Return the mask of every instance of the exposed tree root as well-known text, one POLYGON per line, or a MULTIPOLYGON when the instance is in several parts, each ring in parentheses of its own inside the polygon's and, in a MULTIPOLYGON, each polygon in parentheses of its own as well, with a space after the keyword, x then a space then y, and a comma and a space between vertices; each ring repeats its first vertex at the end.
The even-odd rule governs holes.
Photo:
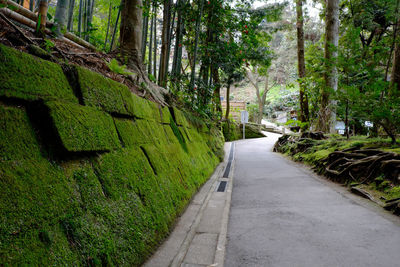
MULTIPOLYGON (((335 151, 331 153, 324 159, 316 163, 316 169, 320 174, 324 174, 334 181, 342 183, 355 182, 362 184, 371 182, 377 177, 383 174, 388 179, 394 184, 400 184, 400 155, 395 153, 382 151, 378 149, 360 149, 360 146, 351 148, 340 151, 335 151)), ((281 152, 289 147, 292 155, 299 153, 303 153, 317 144, 318 140, 326 138, 318 133, 304 133, 301 137, 297 137, 285 135, 279 138, 274 147, 274 151, 281 152)))

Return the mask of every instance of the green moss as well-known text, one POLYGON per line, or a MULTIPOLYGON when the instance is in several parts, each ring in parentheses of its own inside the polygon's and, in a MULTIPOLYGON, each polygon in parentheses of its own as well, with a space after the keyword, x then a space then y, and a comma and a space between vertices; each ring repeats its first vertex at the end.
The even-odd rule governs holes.
MULTIPOLYGON (((253 124, 250 123, 246 124, 245 125, 245 135, 246 139, 257 138, 261 138, 266 136, 260 131, 258 125, 253 124)), ((239 129, 242 129, 243 126, 241 125, 239 125, 239 129)))
POLYGON ((179 143, 185 152, 186 150, 187 152, 187 146, 185 141, 185 137, 182 134, 182 133, 171 117, 170 120, 170 126, 173 132, 179 143))
POLYGON ((387 199, 391 199, 400 198, 400 186, 395 186, 391 187, 385 190, 385 192, 387 195, 388 196, 387 199))
POLYGON ((226 141, 232 141, 237 140, 241 138, 240 135, 239 125, 232 121, 224 121, 222 125, 223 134, 226 141))
POLYGON ((0 162, 2 161, 20 159, 34 159, 40 156, 40 150, 26 113, 24 108, 8 107, 0 104, 0 162))
POLYGON ((114 167, 119 166, 133 158, 129 157, 125 162, 120 158, 130 154, 119 151, 101 158, 96 168, 99 175, 95 174, 90 164, 84 164, 73 172, 73 177, 76 182, 81 200, 81 205, 85 212, 72 215, 63 220, 62 224, 69 238, 79 245, 78 249, 81 265, 113 265, 117 266, 124 265, 139 265, 148 254, 146 250, 151 248, 150 238, 155 235, 149 211, 143 204, 135 190, 129 187, 128 181, 134 181, 138 178, 137 174, 130 169, 124 167, 125 173, 130 177, 121 177, 123 171, 114 171, 114 167), (109 159, 116 159, 115 164, 110 163, 109 159), (110 174, 112 170, 116 174, 110 174))
POLYGON ((46 103, 50 110, 50 115, 53 121, 55 127, 62 142, 64 147, 69 151, 77 152, 78 151, 108 151, 121 147, 111 116, 95 109, 74 104, 67 104, 55 101, 46 103))
POLYGON ((163 125, 164 131, 166 135, 168 144, 175 144, 179 143, 179 142, 172 129, 170 125, 169 124, 167 125, 163 125))
POLYGON ((206 134, 208 135, 202 140, 207 140, 207 144, 208 146, 218 158, 221 162, 223 160, 225 151, 224 150, 224 145, 225 141, 223 133, 218 128, 214 127, 213 126, 210 130, 210 134, 206 134))
POLYGON ((173 106, 173 111, 175 119, 175 124, 179 126, 190 127, 190 126, 187 121, 185 117, 183 112, 178 109, 174 107, 173 106))
POLYGON ((146 119, 154 121, 161 122, 161 117, 159 109, 157 104, 153 102, 140 97, 132 93, 130 97, 126 97, 128 103, 127 108, 130 112, 132 114, 137 118, 146 119))
POLYGON ((74 95, 73 91, 68 82, 60 66, 54 63, 49 62, 5 46, 0 43, 0 79, 1 83, 0 88, 0 96, 19 98, 26 100, 36 100, 40 99, 51 100, 56 100, 56 99, 78 103, 78 99, 74 95))
POLYGON ((172 222, 174 217, 174 211, 173 202, 170 196, 163 189, 163 183, 157 179, 145 155, 139 147, 135 147, 130 149, 126 149, 101 156, 96 165, 96 169, 104 191, 105 195, 114 200, 123 199, 127 202, 133 193, 137 195, 146 213, 144 228, 140 230, 141 238, 135 238, 133 242, 139 243, 141 250, 132 251, 138 259, 142 260, 149 255, 151 248, 154 248, 158 241, 165 237, 172 222))
POLYGON ((161 122, 164 124, 168 124, 170 123, 170 119, 171 115, 168 107, 162 107, 161 110, 161 122))
POLYGON ((0 264, 10 263, 12 265, 34 265, 38 266, 57 265, 68 265, 74 263, 75 257, 69 246, 66 238, 58 224, 65 215, 79 211, 79 204, 75 201, 76 196, 73 183, 63 175, 62 169, 43 158, 38 158, 34 160, 22 160, 6 162, 0 162, 0 185, 2 189, 0 196, 0 264))
POLYGON ((130 147, 140 144, 163 144, 169 142, 167 138, 166 134, 162 125, 157 122, 144 120, 139 119, 134 121, 129 119, 119 119, 115 118, 115 123, 119 134, 125 146, 130 147))
POLYGON ((116 113, 128 115, 133 115, 130 109, 129 110, 130 103, 128 103, 132 94, 126 86, 87 69, 79 66, 75 66, 78 74, 78 81, 79 85, 85 105, 98 108, 111 113, 116 113))
POLYGON ((183 151, 177 146, 171 146, 169 145, 160 147, 152 145, 143 145, 142 148, 145 152, 148 159, 156 174, 157 174, 158 180, 162 187, 164 192, 170 197, 172 205, 176 208, 176 214, 180 213, 186 205, 196 189, 193 183, 191 183, 191 179, 195 179, 198 177, 184 177, 179 169, 179 168, 184 168, 180 163, 179 158, 185 157, 183 151))
POLYGON ((178 128, 184 140, 184 142, 188 144, 189 143, 193 141, 192 139, 193 139, 190 135, 186 127, 179 126, 178 128))

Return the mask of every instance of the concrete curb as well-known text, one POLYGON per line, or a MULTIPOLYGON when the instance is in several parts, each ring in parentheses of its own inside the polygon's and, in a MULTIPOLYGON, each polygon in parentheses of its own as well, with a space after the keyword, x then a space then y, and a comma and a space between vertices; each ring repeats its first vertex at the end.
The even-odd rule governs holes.
POLYGON ((203 215, 205 209, 209 201, 218 181, 218 178, 224 168, 219 166, 217 166, 221 169, 217 171, 219 172, 214 173, 212 177, 209 179, 213 181, 208 193, 203 203, 202 204, 200 209, 196 216, 195 220, 190 228, 190 230, 187 235, 179 250, 178 254, 175 256, 170 266, 173 267, 179 266, 181 265, 195 235, 198 226, 203 215))
POLYGON ((178 220, 175 227, 169 236, 155 253, 143 266, 150 267, 155 267, 170 266, 174 267, 183 266, 224 266, 225 249, 227 232, 227 226, 229 218, 232 188, 232 181, 234 169, 234 157, 232 158, 230 170, 228 178, 223 178, 223 173, 226 168, 229 158, 230 150, 235 145, 232 143, 225 143, 225 157, 223 162, 219 164, 210 178, 199 190, 178 220), (221 181, 226 181, 228 182, 224 192, 216 192, 221 181))
MULTIPOLYGON (((235 166, 235 154, 233 154, 233 160, 232 158, 231 168, 230 172, 229 177, 230 182, 228 182, 227 197, 223 213, 223 216, 221 224, 220 232, 217 244, 215 256, 214 260, 214 264, 211 266, 224 266, 225 255, 226 249, 227 234, 228 228, 229 217, 231 202, 233 185, 234 179, 233 181, 235 166)), ((236 143, 232 143, 233 146, 236 143)))

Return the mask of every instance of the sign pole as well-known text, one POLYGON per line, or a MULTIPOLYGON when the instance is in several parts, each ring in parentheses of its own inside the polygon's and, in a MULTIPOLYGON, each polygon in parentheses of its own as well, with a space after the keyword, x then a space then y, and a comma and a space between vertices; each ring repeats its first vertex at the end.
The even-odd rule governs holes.
POLYGON ((248 112, 244 110, 245 111, 241 111, 241 122, 243 125, 243 139, 245 139, 245 123, 249 122, 248 121, 248 112))

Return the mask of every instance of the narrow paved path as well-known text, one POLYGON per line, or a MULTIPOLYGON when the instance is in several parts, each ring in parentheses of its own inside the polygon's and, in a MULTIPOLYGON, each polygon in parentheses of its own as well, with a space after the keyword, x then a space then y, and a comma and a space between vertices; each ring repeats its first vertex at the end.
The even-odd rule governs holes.
POLYGON ((400 219, 386 213, 372 204, 349 193, 343 188, 319 178, 306 169, 270 151, 278 135, 268 133, 268 138, 240 141, 236 142, 235 163, 232 199, 228 230, 228 239, 225 263, 226 267, 243 266, 272 266, 287 267, 302 266, 306 267, 317 266, 363 266, 400 266, 400 219))

